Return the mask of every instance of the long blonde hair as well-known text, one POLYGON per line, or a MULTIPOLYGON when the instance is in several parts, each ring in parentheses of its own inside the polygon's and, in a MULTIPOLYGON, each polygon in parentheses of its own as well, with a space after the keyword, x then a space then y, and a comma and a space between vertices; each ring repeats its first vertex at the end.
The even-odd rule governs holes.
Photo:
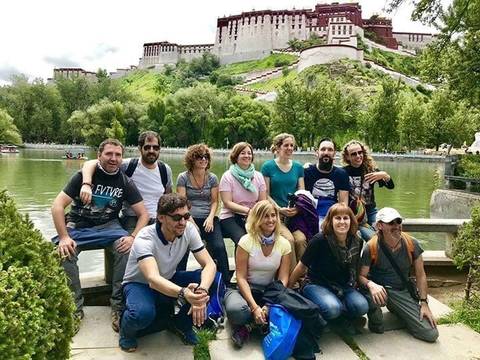
POLYGON ((262 232, 260 227, 262 223, 263 219, 269 212, 274 211, 276 215, 276 222, 274 232, 274 239, 276 240, 280 235, 280 219, 279 212, 276 206, 269 200, 263 200, 256 203, 249 213, 246 223, 246 229, 248 234, 253 238, 260 242, 261 240, 262 232))
POLYGON ((347 149, 352 145, 359 145, 363 152, 363 162, 361 166, 364 170, 365 173, 369 173, 375 171, 376 167, 376 164, 372 157, 369 153, 369 149, 366 145, 361 142, 357 140, 351 140, 344 145, 342 153, 342 160, 345 165, 352 165, 348 159, 349 154, 347 149))

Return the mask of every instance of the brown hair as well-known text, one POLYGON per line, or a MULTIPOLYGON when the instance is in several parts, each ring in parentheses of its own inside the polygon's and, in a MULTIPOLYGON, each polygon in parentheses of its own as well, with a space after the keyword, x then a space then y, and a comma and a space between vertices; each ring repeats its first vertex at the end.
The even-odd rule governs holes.
POLYGON ((342 152, 342 162, 346 165, 351 165, 348 159, 349 155, 348 148, 353 145, 359 145, 363 152, 363 162, 361 166, 364 170, 365 173, 369 173, 375 171, 376 167, 376 163, 375 162, 369 153, 369 150, 367 146, 361 142, 357 140, 351 140, 344 145, 342 152))
POLYGON ((99 155, 100 154, 103 153, 105 146, 108 145, 120 146, 122 149, 122 155, 124 151, 124 147, 123 145, 119 140, 112 138, 108 138, 106 139, 100 143, 98 150, 99 155))
POLYGON ((333 225, 333 217, 339 215, 348 215, 350 218, 350 227, 348 233, 351 236, 356 236, 358 228, 358 224, 352 210, 348 206, 343 203, 337 203, 332 205, 328 211, 324 220, 321 226, 324 234, 327 235, 334 234, 333 225))
POLYGON ((187 206, 190 210, 190 203, 185 196, 180 195, 176 193, 170 193, 161 196, 157 204, 157 215, 165 215, 173 212, 178 209, 187 206))
POLYGON ((211 159, 211 151, 206 144, 200 143, 202 144, 195 144, 188 147, 184 157, 184 163, 188 171, 193 171, 195 162, 198 156, 205 155, 203 154, 207 155, 208 161, 208 163, 206 169, 210 169, 211 159))
POLYGON ((272 141, 272 146, 271 144, 270 150, 274 153, 280 148, 286 138, 292 138, 295 146, 295 138, 292 134, 286 133, 282 133, 275 136, 272 141))
POLYGON ((236 164, 237 162, 238 157, 243 150, 247 147, 249 147, 252 153, 252 163, 254 159, 253 150, 253 149, 252 145, 247 142, 239 142, 234 145, 230 153, 229 157, 232 164, 236 164))
POLYGON ((263 220, 267 213, 274 211, 276 215, 276 223, 274 233, 274 237, 276 241, 280 235, 280 219, 279 212, 276 206, 269 200, 263 200, 256 203, 249 213, 245 226, 248 234, 254 238, 259 242, 261 238, 261 231, 260 226, 263 220))
POLYGON ((158 133, 157 133, 153 131, 143 131, 139 136, 138 141, 138 145, 140 148, 144 145, 146 140, 157 139, 159 147, 160 145, 161 147, 161 139, 158 133))

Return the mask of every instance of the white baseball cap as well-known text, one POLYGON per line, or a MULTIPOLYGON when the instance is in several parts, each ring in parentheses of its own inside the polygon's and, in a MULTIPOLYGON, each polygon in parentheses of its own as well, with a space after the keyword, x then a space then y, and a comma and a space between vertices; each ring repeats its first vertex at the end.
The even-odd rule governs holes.
POLYGON ((377 221, 380 221, 384 223, 388 223, 396 219, 402 219, 402 217, 399 212, 395 209, 390 207, 384 207, 378 211, 376 218, 377 221))

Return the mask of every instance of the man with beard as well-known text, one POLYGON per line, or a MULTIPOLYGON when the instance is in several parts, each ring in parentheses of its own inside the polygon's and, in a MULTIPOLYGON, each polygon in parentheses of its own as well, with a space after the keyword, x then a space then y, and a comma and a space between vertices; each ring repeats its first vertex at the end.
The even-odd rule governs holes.
POLYGON ((348 175, 345 170, 333 164, 336 149, 333 141, 328 138, 323 138, 320 142, 317 152, 318 164, 311 164, 306 168, 304 173, 305 189, 310 192, 317 200, 317 211, 319 218, 319 224, 320 226, 329 209, 332 205, 338 202, 342 202, 348 206, 348 195, 350 187, 348 175))
MULTIPOLYGON (((127 176, 133 180, 143 198, 150 218, 149 224, 154 223, 156 216, 156 208, 159 198, 164 194, 172 192, 172 172, 170 166, 159 160, 161 138, 155 131, 146 131, 141 133, 138 139, 138 146, 141 156, 140 158, 134 158, 124 159, 122 163, 121 169, 127 176)), ((121 220, 122 224, 127 231, 135 227, 137 218, 131 208, 127 206, 122 211, 122 216, 121 220)), ((85 162, 82 171, 85 181, 89 181, 96 165, 96 160, 85 162)), ((80 195, 83 202, 87 204, 91 201, 91 189, 87 186, 83 186, 80 195)))
POLYGON ((368 319, 368 328, 375 333, 384 333, 382 306, 386 305, 388 309, 405 322, 407 330, 415 337, 426 342, 435 342, 439 334, 436 326, 436 322, 429 307, 427 293, 428 289, 426 275, 424 270, 422 254, 423 250, 420 246, 418 241, 402 231, 402 218, 396 209, 386 207, 378 211, 377 218, 377 234, 365 244, 361 259, 361 266, 358 281, 359 285, 363 287, 369 304, 368 319), (416 284, 410 280, 409 276, 412 266, 415 272, 416 284))
POLYGON ((122 295, 121 284, 130 249, 137 233, 148 221, 148 215, 141 196, 134 184, 119 169, 122 162, 123 152, 123 146, 117 139, 107 139, 100 144, 98 151, 98 157, 92 176, 89 180, 84 179, 80 171, 76 173, 62 191, 56 197, 52 206, 52 216, 58 235, 51 240, 58 246, 57 250, 62 258, 62 264, 69 279, 70 287, 73 293, 76 306, 76 315, 79 319, 83 318, 83 299, 77 262, 80 251, 93 248, 104 247, 114 255, 111 302, 112 312, 112 321, 122 309, 122 295), (128 203, 138 218, 136 226, 130 233, 124 230, 119 223, 118 216, 124 202, 128 203), (80 201, 80 190, 81 186, 88 187, 93 195, 90 202, 85 204, 80 201), (65 219, 65 209, 71 204, 70 210, 65 219))
POLYGON ((123 351, 132 352, 136 350, 138 337, 168 328, 179 334, 186 344, 194 345, 198 343, 198 338, 191 325, 200 326, 205 322, 210 286, 214 292, 216 287, 212 285, 216 272, 216 266, 205 247, 195 226, 190 220, 189 203, 185 197, 177 194, 166 194, 161 197, 158 204, 156 223, 146 227, 139 233, 132 247, 125 273, 123 284, 126 308, 122 316, 119 345, 123 351), (202 271, 178 271, 177 266, 187 251, 191 251, 201 267, 202 271))

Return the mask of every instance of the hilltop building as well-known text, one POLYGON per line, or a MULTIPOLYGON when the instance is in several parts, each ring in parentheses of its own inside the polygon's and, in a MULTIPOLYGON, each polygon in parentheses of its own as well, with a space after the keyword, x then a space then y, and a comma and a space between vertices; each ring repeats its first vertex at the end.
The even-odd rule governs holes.
POLYGON ((294 39, 307 40, 314 34, 324 39, 327 45, 342 45, 353 48, 357 48, 357 36, 364 37, 366 32, 370 32, 376 40, 391 49, 398 49, 400 46, 419 50, 433 40, 433 34, 417 33, 393 32, 391 19, 375 16, 369 19, 362 19, 362 9, 358 3, 332 3, 330 4, 317 4, 314 9, 270 10, 253 11, 231 16, 218 18, 214 44, 188 45, 182 45, 165 41, 143 44, 143 55, 140 59, 139 68, 155 68, 170 64, 174 65, 181 59, 188 61, 200 57, 205 53, 212 53, 219 57, 221 63, 225 64, 242 61, 260 59, 270 54, 272 50, 287 49, 289 41, 294 39))
POLYGON ((53 80, 56 80, 60 78, 74 79, 75 78, 81 77, 85 78, 89 80, 96 80, 96 74, 95 72, 87 71, 81 68, 67 67, 63 68, 56 68, 54 69, 53 80))

